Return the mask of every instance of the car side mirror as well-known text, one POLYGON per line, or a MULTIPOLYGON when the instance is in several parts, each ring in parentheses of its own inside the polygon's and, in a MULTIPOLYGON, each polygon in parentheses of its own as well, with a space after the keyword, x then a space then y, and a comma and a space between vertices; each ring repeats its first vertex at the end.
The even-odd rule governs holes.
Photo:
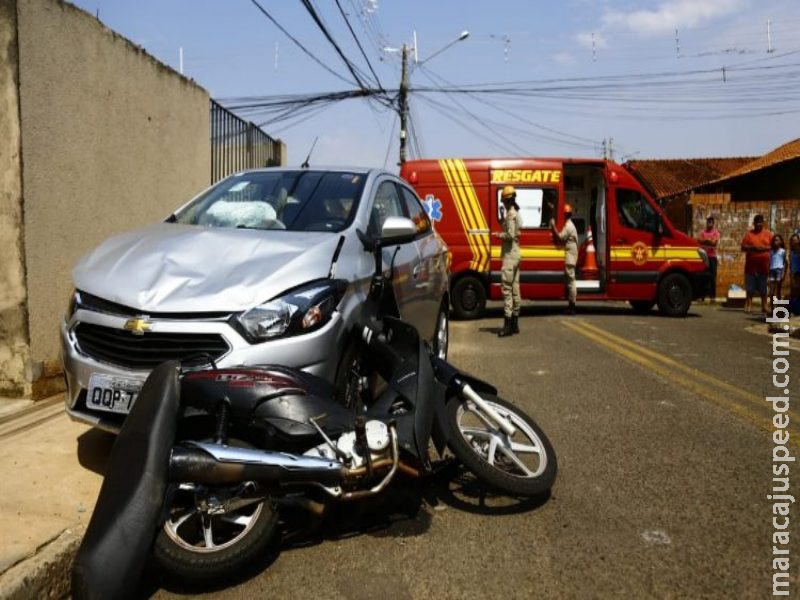
POLYGON ((414 240, 417 235, 418 231, 417 227, 411 219, 404 217, 393 216, 387 218, 383 225, 381 233, 381 240, 382 244, 403 244, 414 240))

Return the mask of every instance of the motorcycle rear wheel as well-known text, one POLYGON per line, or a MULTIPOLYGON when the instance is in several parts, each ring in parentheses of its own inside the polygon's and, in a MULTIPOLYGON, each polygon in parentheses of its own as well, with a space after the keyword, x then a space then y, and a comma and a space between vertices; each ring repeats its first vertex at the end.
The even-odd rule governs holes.
POLYGON ((209 510, 209 499, 229 494, 234 487, 223 487, 211 489, 184 483, 175 491, 164 526, 159 531, 154 544, 154 558, 165 573, 182 581, 205 582, 231 576, 264 555, 269 545, 274 541, 278 527, 278 514, 273 509, 268 498, 228 510, 219 507, 209 510))
POLYGON ((449 446, 454 455, 478 478, 498 490, 515 496, 537 496, 550 490, 554 483, 557 471, 557 459, 551 443, 539 426, 526 414, 511 403, 496 396, 480 393, 481 397, 515 426, 517 432, 510 438, 493 426, 474 404, 456 397, 451 398, 446 405, 447 422, 451 428, 449 446))

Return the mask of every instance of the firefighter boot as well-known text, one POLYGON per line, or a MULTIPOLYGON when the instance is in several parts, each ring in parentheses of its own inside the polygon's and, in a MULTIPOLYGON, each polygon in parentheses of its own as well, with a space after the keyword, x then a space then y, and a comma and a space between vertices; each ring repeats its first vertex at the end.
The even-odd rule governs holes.
POLYGON ((513 315, 511 318, 511 325, 512 333, 514 334, 518 334, 520 333, 518 321, 518 315, 513 315))
POLYGON ((570 301, 567 308, 566 313, 568 315, 575 315, 576 313, 575 307, 575 303, 570 301))
POLYGON ((503 329, 498 332, 498 337, 505 337, 513 335, 512 326, 512 319, 509 317, 504 317, 503 329))

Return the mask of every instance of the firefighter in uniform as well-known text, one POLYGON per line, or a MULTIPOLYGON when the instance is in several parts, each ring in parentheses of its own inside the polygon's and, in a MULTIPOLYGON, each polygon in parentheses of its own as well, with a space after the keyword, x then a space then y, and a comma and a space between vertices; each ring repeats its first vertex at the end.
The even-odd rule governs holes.
POLYGON ((520 277, 519 271, 520 257, 519 235, 522 224, 521 219, 518 213, 519 207, 516 202, 516 192, 514 186, 507 185, 502 189, 501 198, 504 210, 501 220, 502 232, 494 234, 502 240, 502 256, 501 287, 504 299, 504 324, 502 330, 498 332, 498 336, 505 337, 519 332, 518 320, 521 302, 519 281, 520 277))
POLYGON ((569 204, 565 204, 564 208, 565 218, 565 224, 562 230, 559 232, 553 219, 550 220, 551 230, 556 238, 565 248, 565 273, 567 290, 568 304, 567 314, 575 314, 575 307, 577 294, 576 275, 576 266, 578 258, 578 234, 575 226, 571 219, 572 215, 572 208, 569 204))

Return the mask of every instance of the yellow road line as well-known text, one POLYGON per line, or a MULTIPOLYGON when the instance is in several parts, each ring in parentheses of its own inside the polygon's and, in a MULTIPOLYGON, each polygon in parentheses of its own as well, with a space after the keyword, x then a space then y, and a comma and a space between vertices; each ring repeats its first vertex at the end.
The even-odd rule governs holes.
MULTIPOLYGON (((671 368, 676 369, 690 376, 717 387, 752 404, 761 408, 766 407, 772 409, 766 403, 765 398, 749 392, 675 360, 665 355, 604 330, 594 325, 584 322, 584 327, 612 341, 657 360, 671 368)), ((794 421, 800 423, 800 413, 788 410, 787 415, 794 421)))
MULTIPOLYGON (((712 390, 695 380, 680 377, 669 367, 646 358, 639 352, 642 348, 638 347, 636 352, 623 347, 602 335, 581 327, 577 322, 561 321, 567 328, 616 353, 623 356, 631 361, 656 373, 675 384, 715 403, 769 433, 773 432, 773 425, 771 420, 752 411, 747 407, 743 406, 712 390)), ((800 432, 787 429, 790 437, 790 444, 797 446, 796 440, 800 437, 800 432)), ((580 325, 587 326, 586 322, 580 325)))

